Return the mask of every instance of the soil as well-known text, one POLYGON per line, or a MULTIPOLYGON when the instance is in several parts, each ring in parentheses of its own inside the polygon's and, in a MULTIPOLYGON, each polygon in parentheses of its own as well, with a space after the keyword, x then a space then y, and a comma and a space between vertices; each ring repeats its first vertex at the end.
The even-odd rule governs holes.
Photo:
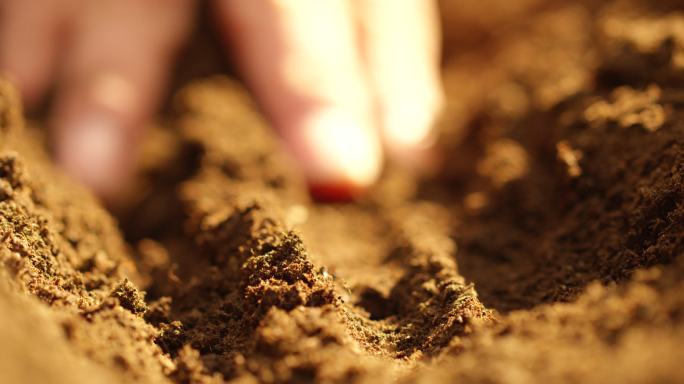
POLYGON ((439 147, 445 158, 440 171, 430 177, 410 175, 390 165, 379 185, 359 202, 344 204, 312 203, 305 186, 268 125, 239 83, 223 76, 193 82, 175 95, 170 114, 151 130, 140 160, 140 174, 115 219, 95 198, 61 174, 50 162, 43 130, 24 120, 16 93, 7 82, 0 83, 0 341, 0 382, 143 382, 148 383, 293 382, 684 382, 684 256, 684 13, 677 12, 677 2, 590 2, 471 0, 459 2, 461 13, 448 11, 455 5, 443 3, 447 54, 443 72, 449 104, 440 125, 439 147))

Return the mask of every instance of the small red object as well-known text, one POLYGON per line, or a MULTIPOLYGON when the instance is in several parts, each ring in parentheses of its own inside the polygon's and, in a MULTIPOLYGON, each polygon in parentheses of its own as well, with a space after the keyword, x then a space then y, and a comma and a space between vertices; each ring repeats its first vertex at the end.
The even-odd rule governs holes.
POLYGON ((315 200, 321 202, 349 202, 359 197, 365 191, 364 188, 348 183, 315 183, 309 185, 310 193, 315 200))

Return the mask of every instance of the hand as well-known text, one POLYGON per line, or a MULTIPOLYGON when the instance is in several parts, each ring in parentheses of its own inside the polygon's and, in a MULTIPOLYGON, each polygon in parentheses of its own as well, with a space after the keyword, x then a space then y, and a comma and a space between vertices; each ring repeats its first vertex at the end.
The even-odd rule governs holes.
MULTIPOLYGON (((429 140, 431 127, 443 101, 438 72, 439 48, 435 3, 429 0, 216 0, 213 4, 220 30, 236 59, 252 92, 301 164, 315 192, 328 198, 349 198, 373 183, 381 171, 384 152, 405 162, 414 161, 429 140)), ((141 136, 141 128, 156 111, 175 55, 187 36, 194 18, 192 0, 0 0, 0 68, 16 81, 29 107, 38 103, 49 88, 58 82, 52 120, 57 161, 70 173, 104 197, 114 196, 131 171, 134 149, 141 136)))

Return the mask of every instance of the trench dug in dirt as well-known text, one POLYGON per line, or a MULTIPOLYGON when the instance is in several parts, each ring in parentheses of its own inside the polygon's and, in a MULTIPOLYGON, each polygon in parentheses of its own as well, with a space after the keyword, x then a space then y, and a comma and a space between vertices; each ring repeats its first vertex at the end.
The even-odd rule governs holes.
POLYGON ((329 382, 672 382, 684 380, 684 258, 684 14, 676 12, 675 2, 648 7, 630 2, 608 3, 600 6, 528 0, 498 11, 506 1, 462 1, 460 19, 445 17, 446 43, 462 48, 450 50, 443 71, 449 102, 441 127, 440 146, 448 161, 437 175, 419 179, 389 167, 382 182, 361 202, 343 205, 313 204, 273 134, 238 84, 221 76, 193 83, 176 95, 172 114, 149 136, 141 162, 141 174, 119 219, 127 240, 112 217, 86 192, 56 171, 44 150, 44 133, 24 121, 16 93, 6 82, 0 86, 0 381, 7 382, 329 382))

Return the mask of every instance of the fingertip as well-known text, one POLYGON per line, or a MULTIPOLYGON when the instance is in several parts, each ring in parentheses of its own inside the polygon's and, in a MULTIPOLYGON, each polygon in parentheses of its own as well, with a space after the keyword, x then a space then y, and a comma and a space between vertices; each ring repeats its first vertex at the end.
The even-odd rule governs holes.
POLYGON ((439 25, 435 0, 379 0, 371 2, 358 2, 361 23, 363 27, 366 57, 371 80, 376 93, 384 141, 390 155, 394 160, 416 168, 424 167, 421 163, 430 163, 431 148, 435 142, 436 134, 435 126, 444 102, 443 90, 439 73, 439 25))
POLYGON ((421 89, 405 90, 403 97, 399 95, 392 97, 387 97, 382 100, 383 135, 387 145, 400 151, 404 149, 411 150, 428 148, 434 144, 436 137, 436 127, 439 116, 443 108, 444 99, 437 85, 424 84, 421 89))
POLYGON ((383 101, 384 108, 382 112, 383 122, 383 138, 390 157, 402 165, 423 172, 428 172, 438 164, 438 155, 436 145, 439 134, 439 121, 442 113, 444 100, 436 85, 428 92, 433 96, 397 98, 383 101))
POLYGON ((66 173, 80 182, 106 201, 113 200, 121 191, 126 181, 130 176, 130 171, 133 165, 134 151, 134 144, 121 120, 113 115, 101 112, 84 112, 71 119, 62 121, 56 130, 55 151, 56 159, 66 173))
POLYGON ((300 163, 309 182, 313 197, 324 200, 349 200, 359 196, 379 178, 383 163, 383 155, 379 137, 373 126, 347 113, 333 109, 327 109, 312 113, 299 124, 285 129, 283 135, 300 163))

